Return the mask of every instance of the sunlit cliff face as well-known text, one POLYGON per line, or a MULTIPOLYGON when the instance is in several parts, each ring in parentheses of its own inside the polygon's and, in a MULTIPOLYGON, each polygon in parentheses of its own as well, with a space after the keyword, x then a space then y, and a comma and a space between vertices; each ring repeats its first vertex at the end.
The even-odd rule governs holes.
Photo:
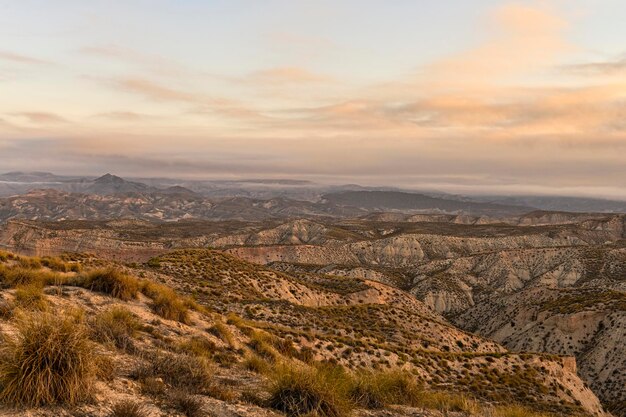
POLYGON ((519 2, 468 0, 439 5, 428 2, 285 2, 130 1, 115 5, 93 2, 60 2, 54 5, 34 1, 0 2, 0 171, 32 169, 84 174, 112 171, 125 175, 163 175, 206 178, 239 176, 292 177, 433 188, 465 192, 549 192, 626 197, 626 57, 624 49, 626 8, 613 0, 571 1, 519 2))

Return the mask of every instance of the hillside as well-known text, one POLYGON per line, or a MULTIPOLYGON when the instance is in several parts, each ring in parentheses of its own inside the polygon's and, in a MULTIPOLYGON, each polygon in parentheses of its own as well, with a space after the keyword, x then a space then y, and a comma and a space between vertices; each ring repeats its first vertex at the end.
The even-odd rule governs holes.
MULTIPOLYGON (((143 273, 155 274, 221 312, 235 311, 249 318, 261 318, 305 331, 321 327, 338 331, 340 336, 370 337, 373 327, 366 324, 371 316, 385 323, 376 340, 397 343, 391 351, 441 345, 453 350, 457 339, 442 335, 450 332, 445 326, 456 331, 466 331, 492 339, 519 355, 528 351, 577 357, 577 372, 610 409, 623 414, 624 391, 617 388, 624 383, 626 353, 621 343, 624 328, 623 297, 626 280, 624 242, 626 218, 622 215, 534 212, 495 223, 460 220, 458 215, 405 215, 401 218, 379 215, 353 219, 242 221, 186 221, 166 223, 133 220, 44 222, 13 220, 0 227, 0 246, 39 256, 88 251, 106 259, 159 265, 143 273), (212 247, 237 258, 210 252, 188 252, 171 250, 212 247), (387 321, 395 308, 404 310, 396 321, 387 321), (343 323, 328 316, 351 317, 353 321, 343 323), (424 318, 433 322, 427 327, 415 324, 424 318), (363 311, 362 305, 376 305, 363 311), (258 309, 260 317, 251 314, 258 309)), ((422 371, 425 378, 437 369, 427 369, 422 371)))
POLYGON ((155 414, 199 416, 211 410, 211 415, 303 415, 317 408, 321 416, 364 415, 376 414, 381 407, 398 416, 421 414, 434 417, 448 415, 509 417, 513 411, 534 417, 533 410, 576 416, 604 416, 596 397, 577 376, 573 358, 550 355, 512 353, 495 343, 458 330, 407 293, 379 283, 360 279, 339 279, 315 274, 285 275, 214 251, 186 250, 170 252, 143 264, 121 265, 89 255, 70 255, 59 258, 30 258, 3 252, 0 257, 0 275, 3 284, 1 330, 9 342, 0 349, 0 369, 23 365, 22 356, 42 361, 50 353, 81 366, 69 368, 37 368, 21 381, 28 381, 44 369, 52 369, 45 387, 33 392, 9 372, 0 377, 0 415, 14 416, 34 413, 40 416, 67 415, 122 416, 122 410, 141 407, 143 415, 155 414), (292 401, 319 391, 312 404, 295 406, 292 401), (362 385, 373 380, 388 381, 403 389, 388 391, 387 385, 362 385), (52 390, 55 385, 70 379, 81 383, 52 390), (293 380, 293 372, 308 374, 311 380, 293 380), (33 351, 21 351, 25 343, 39 347, 33 351))

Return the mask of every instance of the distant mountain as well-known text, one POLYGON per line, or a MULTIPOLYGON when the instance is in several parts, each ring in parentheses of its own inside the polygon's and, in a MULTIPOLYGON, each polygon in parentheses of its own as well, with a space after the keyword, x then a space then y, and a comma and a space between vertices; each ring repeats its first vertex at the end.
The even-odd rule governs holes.
POLYGON ((582 212, 626 213, 626 201, 579 197, 543 196, 509 196, 505 197, 499 196, 484 196, 477 199, 484 201, 490 201, 495 203, 532 206, 543 210, 556 211, 582 212))
POLYGON ((0 174, 0 181, 15 182, 40 182, 59 181, 63 178, 48 172, 30 172, 14 171, 9 173, 0 174))
POLYGON ((144 184, 125 181, 110 175, 92 182, 91 193, 71 193, 50 189, 36 190, 16 196, 0 198, 0 222, 14 218, 48 220, 95 220, 127 218, 164 221, 174 221, 184 219, 205 219, 216 220, 221 219, 257 221, 271 219, 282 219, 302 217, 356 217, 366 213, 362 210, 319 203, 278 198, 265 200, 242 197, 211 199, 193 194, 182 187, 177 187, 173 190, 154 190, 144 184), (151 192, 144 192, 146 188, 151 192))
POLYGON ((340 205, 364 208, 368 210, 390 211, 437 212, 441 213, 502 216, 519 214, 537 209, 550 211, 626 213, 626 201, 576 197, 546 196, 499 196, 489 195, 469 196, 440 193, 432 191, 406 190, 389 187, 370 187, 354 184, 330 185, 301 180, 275 179, 184 180, 169 178, 124 178, 109 173, 100 177, 59 175, 48 172, 30 172, 14 171, 0 174, 0 197, 20 195, 39 189, 52 189, 65 192, 104 195, 132 193, 157 193, 190 197, 201 197, 213 199, 235 198, 240 197, 262 200, 279 198, 312 202, 329 201, 340 205))
POLYGON ((531 207, 518 205, 456 200, 430 196, 422 194, 391 191, 348 191, 323 195, 323 201, 342 206, 350 206, 364 209, 370 211, 374 210, 385 211, 397 211, 436 212, 495 215, 508 215, 521 214, 535 209, 531 207))
POLYGON ((106 195, 125 193, 144 193, 157 191, 157 189, 142 183, 127 181, 120 177, 108 173, 92 181, 92 185, 86 188, 84 192, 89 194, 106 195))
POLYGON ((181 186, 172 186, 165 189, 160 190, 157 192, 161 194, 172 195, 192 197, 199 197, 199 194, 185 187, 181 186))

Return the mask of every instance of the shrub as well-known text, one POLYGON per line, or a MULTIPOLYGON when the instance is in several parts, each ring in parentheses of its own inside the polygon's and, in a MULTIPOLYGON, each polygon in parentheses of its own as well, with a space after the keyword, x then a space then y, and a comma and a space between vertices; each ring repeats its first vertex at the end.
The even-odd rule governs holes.
POLYGON ((193 392, 201 392, 206 390, 211 384, 213 379, 211 367, 209 362, 206 358, 184 354, 177 354, 160 352, 156 352, 148 357, 147 363, 139 367, 135 372, 135 377, 140 380, 145 380, 149 378, 160 378, 167 384, 174 388, 190 390, 193 392))
POLYGON ((269 388, 270 396, 268 403, 270 407, 285 413, 288 417, 302 416, 308 414, 324 417, 341 417, 347 415, 350 409, 350 402, 347 397, 342 372, 334 369, 314 368, 293 363, 279 364, 271 374, 271 384, 269 388))
POLYGON ((273 361, 278 360, 279 354, 273 345, 275 337, 267 332, 258 330, 254 330, 250 336, 249 346, 259 355, 264 358, 273 361))
POLYGON ((173 407, 178 411, 187 417, 199 417, 204 416, 204 409, 203 404, 201 400, 181 391, 176 391, 170 395, 170 401, 173 407))
POLYGON ((31 283, 33 284, 21 285, 15 288, 15 300, 16 306, 26 310, 36 310, 43 311, 47 309, 48 303, 45 295, 43 291, 43 286, 39 283, 31 283))
POLYGON ((231 347, 235 347, 235 340, 233 335, 228 326, 221 321, 217 321, 215 324, 208 329, 209 333, 210 333, 219 338, 226 343, 231 347))
POLYGON ((216 344, 204 337, 200 336, 193 336, 189 338, 180 343, 179 347, 182 351, 193 355, 206 357, 209 358, 215 353, 216 349, 216 344))
POLYGON ((227 324, 233 325, 241 329, 247 326, 245 320, 233 312, 231 312, 226 316, 227 320, 227 324))
POLYGON ((140 326, 140 323, 136 316, 126 308, 119 306, 114 306, 105 311, 98 314, 91 322, 92 336, 95 340, 102 343, 111 344, 121 349, 128 350, 132 349, 133 345, 133 339, 140 326))
POLYGON ((477 413, 480 409, 477 403, 473 400, 462 394, 456 394, 438 391, 424 391, 417 405, 425 408, 441 410, 443 411, 464 412, 470 414, 477 413))
POLYGON ((38 284, 43 286, 44 285, 55 283, 60 283, 62 280, 59 274, 47 271, 37 270, 21 267, 7 267, 0 264, 0 281, 2 281, 3 285, 7 287, 15 287, 21 285, 38 284))
POLYGON ((111 417, 143 417, 148 416, 144 406, 134 401, 130 400, 122 400, 113 406, 109 415, 111 417))
POLYGON ((153 268, 160 268, 161 264, 159 259, 157 258, 152 258, 148 260, 146 264, 150 267, 153 268))
POLYGON ((102 292, 125 301, 137 298, 140 287, 140 284, 137 278, 123 273, 113 268, 91 270, 79 277, 75 284, 94 291, 102 292))
POLYGON ((360 372, 355 376, 353 384, 350 389, 350 396, 356 404, 368 408, 381 408, 388 404, 417 405, 421 398, 422 389, 415 376, 407 372, 397 370, 393 371, 385 371, 381 372, 365 371, 360 372))
POLYGON ((72 271, 75 272, 79 272, 80 268, 80 265, 76 263, 69 263, 62 260, 58 258, 50 257, 45 257, 41 259, 41 264, 46 267, 52 270, 62 272, 68 272, 72 271))
POLYGON ((3 298, 1 298, 0 301, 0 318, 7 319, 11 317, 13 313, 15 307, 14 303, 3 298))
POLYGON ((143 290, 146 295, 153 299, 152 308, 155 313, 166 319, 178 321, 184 323, 190 323, 188 307, 184 300, 173 290, 165 286, 151 283, 143 287, 143 290))
POLYGON ((0 400, 11 405, 27 405, 34 406, 50 404, 75 404, 90 397, 92 384, 96 373, 96 357, 84 326, 73 314, 55 315, 48 313, 34 312, 22 314, 17 320, 15 337, 6 339, 0 350, 0 400))
POLYGON ((246 356, 243 362, 243 365, 245 369, 258 373, 263 374, 267 374, 270 368, 268 363, 261 357, 255 354, 250 354, 246 356))
POLYGON ((512 406, 498 406, 491 410, 489 416, 492 417, 549 417, 548 414, 541 413, 537 413, 529 410, 521 406, 514 405, 512 406))
POLYGON ((42 267, 42 263, 41 263, 39 258, 33 257, 19 257, 18 260, 18 264, 23 267, 25 268, 34 269, 41 269, 42 267))

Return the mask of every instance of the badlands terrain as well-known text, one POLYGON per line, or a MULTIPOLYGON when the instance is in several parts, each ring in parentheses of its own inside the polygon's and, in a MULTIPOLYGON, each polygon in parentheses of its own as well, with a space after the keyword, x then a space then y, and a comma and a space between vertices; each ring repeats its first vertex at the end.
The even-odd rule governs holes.
MULTIPOLYGON (((447 416, 626 416, 626 215, 613 213, 579 213, 539 210, 506 202, 475 201, 462 205, 462 199, 384 190, 335 190, 312 200, 253 196, 210 197, 176 184, 167 189, 107 176, 86 182, 80 190, 46 189, 0 198, 0 276, 3 280, 1 333, 12 350, 24 336, 26 321, 46 327, 50 320, 67 320, 64 328, 78 328, 96 356, 92 361, 107 361, 107 375, 84 371, 90 390, 69 399, 50 392, 35 402, 0 393, 4 415, 289 415, 317 414, 321 417, 397 415, 447 416), (143 414, 118 414, 133 401, 143 414)), ((0 359, 15 358, 8 346, 0 359)), ((0 389, 12 386, 5 377, 0 389)))

